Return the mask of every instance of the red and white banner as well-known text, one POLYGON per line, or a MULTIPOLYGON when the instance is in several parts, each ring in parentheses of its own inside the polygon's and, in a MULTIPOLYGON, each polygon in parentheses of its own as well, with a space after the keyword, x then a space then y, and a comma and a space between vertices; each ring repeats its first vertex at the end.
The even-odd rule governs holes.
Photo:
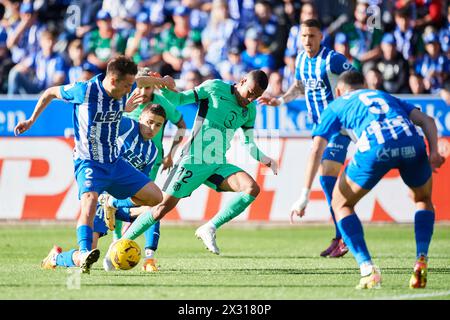
MULTIPOLYGON (((72 156, 73 139, 55 138, 0 138, 0 219, 10 219, 25 220, 30 219, 75 220, 79 213, 79 204, 77 196, 77 186, 74 179, 72 156)), ((277 176, 272 175, 270 170, 247 156, 247 153, 239 143, 234 143, 229 153, 229 162, 238 165, 254 177, 261 188, 261 193, 251 206, 235 220, 258 221, 288 221, 291 204, 296 200, 304 183, 304 173, 311 143, 311 139, 293 138, 280 139, 259 139, 258 143, 267 154, 279 160, 280 168, 277 176)), ((357 205, 356 210, 362 221, 380 221, 413 222, 415 209, 407 188, 402 181, 397 171, 393 170, 379 182, 377 186, 357 205)), ((183 220, 188 221, 209 219, 232 197, 233 193, 218 193, 202 185, 198 190, 194 191, 191 197, 181 200, 177 208, 166 216, 166 220, 183 220)), ((450 188, 450 166, 447 162, 434 176, 433 199, 436 210, 436 219, 440 221, 450 221, 450 202, 448 192, 450 188)), ((318 180, 316 180, 313 189, 309 206, 304 221, 331 221, 328 206, 318 180)), ((161 187, 167 175, 161 174, 156 181, 161 187)), ((447 144, 450 139, 444 140, 447 144)))

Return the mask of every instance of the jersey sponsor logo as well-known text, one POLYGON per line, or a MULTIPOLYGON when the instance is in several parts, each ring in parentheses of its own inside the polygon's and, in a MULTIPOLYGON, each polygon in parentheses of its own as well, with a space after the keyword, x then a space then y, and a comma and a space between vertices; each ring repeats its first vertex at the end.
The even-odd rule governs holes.
POLYGON ((145 161, 140 158, 140 155, 138 155, 134 154, 131 150, 127 150, 123 155, 124 158, 135 168, 139 170, 143 169, 145 166, 145 161))
POLYGON ((391 159, 390 154, 390 148, 384 148, 377 150, 377 154, 376 154, 378 163, 379 162, 386 162, 390 160, 391 159))
POLYGON ((179 191, 181 187, 181 183, 177 182, 175 184, 174 182, 173 189, 175 191, 179 191))
POLYGON ((304 79, 306 80, 302 80, 303 86, 304 84, 305 89, 311 90, 315 90, 326 89, 326 85, 324 81, 320 79, 319 80, 315 79, 304 79))
POLYGON ((238 117, 236 112, 235 111, 231 111, 226 117, 224 122, 224 126, 227 128, 232 128, 238 117))
POLYGON ((96 113, 94 118, 94 122, 100 122, 104 123, 113 122, 119 122, 122 116, 122 111, 108 111, 106 112, 98 112, 96 113))
POLYGON ((223 98, 225 97, 220 96, 220 100, 231 102, 235 103, 236 102, 229 99, 223 98))

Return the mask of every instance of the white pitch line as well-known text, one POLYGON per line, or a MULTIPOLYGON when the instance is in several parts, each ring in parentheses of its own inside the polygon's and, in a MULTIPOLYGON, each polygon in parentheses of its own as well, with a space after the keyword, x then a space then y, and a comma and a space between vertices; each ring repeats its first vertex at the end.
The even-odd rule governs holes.
POLYGON ((397 296, 386 297, 376 298, 376 300, 396 300, 415 299, 426 298, 433 297, 446 296, 450 296, 450 291, 445 291, 443 292, 426 293, 420 294, 409 294, 397 296))

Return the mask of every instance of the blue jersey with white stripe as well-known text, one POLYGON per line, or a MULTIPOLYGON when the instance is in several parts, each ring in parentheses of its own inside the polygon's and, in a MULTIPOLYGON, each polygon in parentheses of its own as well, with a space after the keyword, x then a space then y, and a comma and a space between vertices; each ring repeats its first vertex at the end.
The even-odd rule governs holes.
POLYGON ((74 160, 93 160, 102 163, 112 163, 119 157, 119 149, 117 146, 117 141, 120 121, 126 104, 126 95, 121 99, 117 100, 109 96, 102 85, 104 74, 100 74, 85 82, 77 82, 69 85, 61 86, 60 92, 63 99, 74 104, 73 120, 75 136, 74 160))
POLYGON ((336 85, 338 76, 342 73, 353 68, 344 56, 326 47, 321 46, 317 55, 310 59, 305 51, 300 52, 296 58, 295 69, 295 78, 303 83, 305 90, 306 105, 314 123, 318 122, 322 112, 334 98, 334 89, 336 85))
POLYGON ((129 118, 125 117, 120 122, 118 144, 121 156, 134 167, 148 176, 156 159, 158 151, 154 143, 150 140, 145 140, 140 133, 139 123, 129 118))
POLYGON ((380 145, 392 140, 396 140, 420 134, 413 123, 409 118, 411 111, 416 108, 414 105, 407 103, 385 92, 376 90, 363 89, 354 91, 335 100, 328 107, 322 114, 320 122, 315 128, 313 132, 313 136, 320 136, 329 140, 333 134, 344 128, 355 141, 359 151, 363 152, 369 150, 372 146, 380 145))

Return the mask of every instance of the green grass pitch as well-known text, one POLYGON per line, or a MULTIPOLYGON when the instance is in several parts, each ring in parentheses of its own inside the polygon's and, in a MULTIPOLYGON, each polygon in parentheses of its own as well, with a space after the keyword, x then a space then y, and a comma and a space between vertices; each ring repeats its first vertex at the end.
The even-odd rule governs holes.
MULTIPOLYGON (((39 264, 54 243, 66 250, 72 248, 76 244, 74 227, 65 225, 0 225, 0 299, 181 299, 220 299, 257 300, 350 299, 450 299, 450 225, 436 225, 430 252, 428 287, 422 290, 410 290, 408 284, 415 256, 414 232, 412 225, 365 225, 366 241, 375 262, 382 269, 383 283, 381 290, 361 291, 353 289, 359 280, 359 269, 350 253, 339 259, 321 258, 318 253, 328 245, 333 231, 330 225, 272 226, 242 225, 238 222, 226 226, 217 232, 217 241, 222 253, 219 257, 209 253, 194 235, 195 226, 162 225, 160 245, 157 255, 160 272, 149 274, 140 271, 141 264, 132 270, 109 273, 103 271, 100 260, 94 265, 90 275, 82 275, 78 279, 76 273, 60 268, 56 270, 41 270, 39 264)), ((111 239, 109 235, 100 240, 101 260, 111 239)), ((145 239, 139 238, 138 242, 142 247, 145 239)))

